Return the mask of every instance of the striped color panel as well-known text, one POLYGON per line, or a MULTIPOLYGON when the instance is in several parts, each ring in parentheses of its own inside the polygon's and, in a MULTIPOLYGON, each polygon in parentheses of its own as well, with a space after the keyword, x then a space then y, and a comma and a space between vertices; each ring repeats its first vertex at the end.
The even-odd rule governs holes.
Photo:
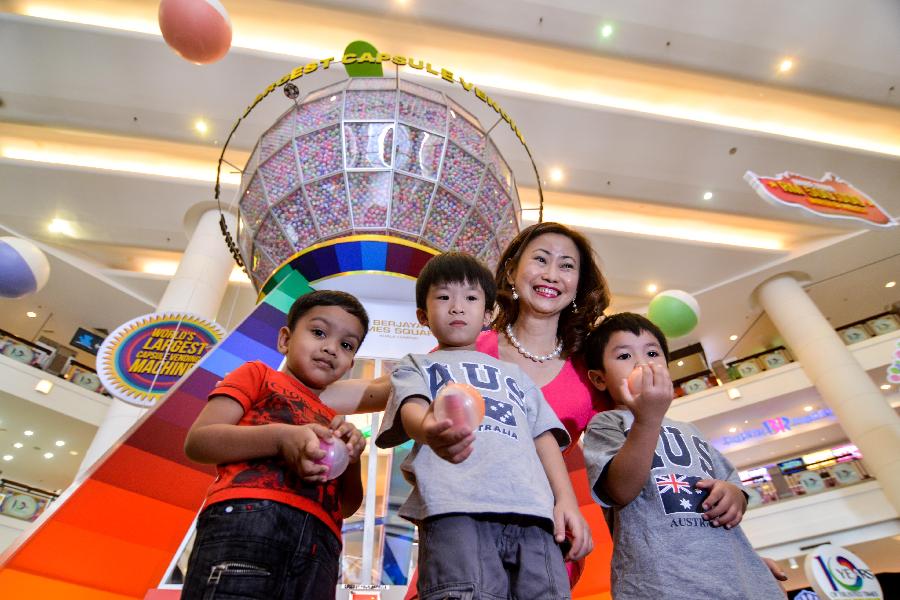
POLYGON ((205 405, 207 394, 223 376, 247 360, 262 360, 277 369, 282 356, 273 350, 278 330, 286 321, 286 313, 295 298, 312 290, 304 276, 290 269, 259 306, 217 346, 151 411, 135 424, 117 445, 110 449, 37 525, 28 536, 5 553, 0 564, 0 598, 51 598, 109 600, 140 598, 158 586, 203 501, 214 474, 214 467, 192 463, 185 457, 182 449, 188 428, 205 405))
POLYGON ((407 240, 374 234, 340 238, 319 244, 300 252, 292 258, 263 285, 262 294, 268 294, 270 290, 278 285, 280 278, 290 271, 285 267, 303 274, 306 279, 314 284, 322 279, 336 275, 358 272, 372 271, 402 275, 413 278, 417 277, 427 261, 438 252, 407 240))

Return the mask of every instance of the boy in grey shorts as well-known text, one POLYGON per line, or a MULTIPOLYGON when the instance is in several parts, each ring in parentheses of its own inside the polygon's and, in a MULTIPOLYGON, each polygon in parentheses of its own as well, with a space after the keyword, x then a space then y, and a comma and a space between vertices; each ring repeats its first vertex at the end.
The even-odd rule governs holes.
POLYGON ((570 443, 565 429, 534 383, 517 367, 474 350, 476 338, 489 321, 497 290, 492 274, 473 257, 460 253, 446 253, 428 261, 416 283, 417 316, 421 324, 428 326, 438 341, 438 350, 426 355, 407 355, 392 375, 393 392, 376 442, 379 447, 394 447, 411 438, 416 442, 402 469, 414 488, 399 514, 419 525, 420 546, 419 597, 423 600, 450 598, 481 599, 563 600, 571 597, 560 544, 568 536, 572 546, 567 557, 577 560, 591 550, 590 532, 580 512, 559 447, 570 443), (450 382, 468 383, 484 396, 486 417, 474 433, 447 420, 436 421, 431 403, 440 389, 450 382))
POLYGON ((585 355, 591 381, 598 389, 608 391, 617 406, 592 418, 586 430, 583 450, 593 497, 602 506, 613 537, 612 594, 616 600, 715 598, 719 600, 784 600, 785 595, 738 525, 746 508, 746 498, 734 467, 692 425, 664 418, 674 394, 667 367, 668 350, 664 334, 645 317, 632 313, 621 313, 606 318, 587 338, 585 355))

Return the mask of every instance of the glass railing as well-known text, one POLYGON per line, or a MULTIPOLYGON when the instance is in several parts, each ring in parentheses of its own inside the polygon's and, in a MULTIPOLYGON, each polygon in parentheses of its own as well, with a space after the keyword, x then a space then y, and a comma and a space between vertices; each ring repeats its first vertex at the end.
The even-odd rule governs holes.
POLYGON ((101 383, 99 376, 94 368, 79 362, 70 357, 58 354, 56 350, 24 339, 0 329, 0 354, 54 376, 62 378, 76 385, 94 392, 109 396, 101 383))
POLYGON ((56 494, 16 482, 0 479, 0 514, 13 518, 31 522, 37 519, 49 504, 57 498, 56 494))
POLYGON ((862 462, 855 446, 845 446, 851 450, 844 454, 835 455, 834 450, 824 450, 786 461, 741 472, 741 478, 748 495, 748 509, 756 507, 821 493, 834 489, 855 485, 872 479, 862 462))

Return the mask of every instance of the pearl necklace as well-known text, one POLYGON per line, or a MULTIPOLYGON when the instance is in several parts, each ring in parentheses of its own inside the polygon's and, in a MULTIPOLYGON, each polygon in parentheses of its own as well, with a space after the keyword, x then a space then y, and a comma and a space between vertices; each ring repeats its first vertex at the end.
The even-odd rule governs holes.
POLYGON ((514 334, 511 324, 507 324, 505 330, 506 337, 519 353, 530 360, 540 363, 557 358, 561 354, 563 346, 562 340, 559 340, 555 348, 551 353, 544 355, 536 355, 524 348, 521 343, 514 334))

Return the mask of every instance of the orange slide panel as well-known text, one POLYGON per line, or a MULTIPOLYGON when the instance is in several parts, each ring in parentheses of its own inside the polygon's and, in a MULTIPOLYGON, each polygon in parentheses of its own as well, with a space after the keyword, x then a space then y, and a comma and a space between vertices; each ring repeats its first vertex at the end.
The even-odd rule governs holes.
POLYGON ((133 600, 135 596, 128 596, 102 591, 95 588, 87 588, 53 578, 47 578, 23 572, 9 568, 5 568, 0 573, 0 587, 3 591, 3 597, 11 599, 72 600, 133 600))

